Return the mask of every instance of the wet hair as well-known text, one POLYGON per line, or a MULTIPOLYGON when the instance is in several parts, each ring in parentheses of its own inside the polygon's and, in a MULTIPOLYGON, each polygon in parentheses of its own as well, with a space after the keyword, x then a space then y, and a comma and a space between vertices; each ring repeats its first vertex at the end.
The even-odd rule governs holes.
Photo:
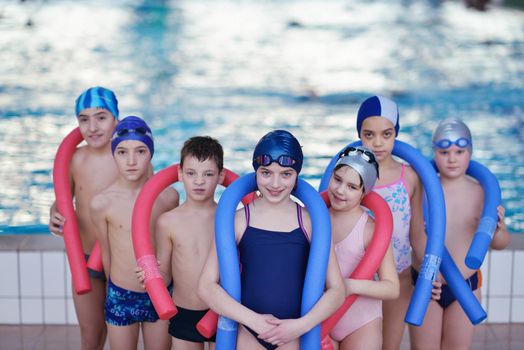
POLYGON ((220 172, 223 170, 223 149, 220 143, 215 139, 211 137, 207 136, 194 136, 185 141, 183 146, 181 150, 180 161, 180 167, 183 168, 184 162, 185 157, 192 156, 196 158, 201 162, 205 161, 209 159, 213 160, 216 164, 220 172))

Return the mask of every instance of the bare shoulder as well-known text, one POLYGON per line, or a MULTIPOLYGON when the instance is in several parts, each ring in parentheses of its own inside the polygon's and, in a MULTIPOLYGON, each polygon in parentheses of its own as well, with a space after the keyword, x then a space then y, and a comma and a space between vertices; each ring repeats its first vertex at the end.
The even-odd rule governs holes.
POLYGON ((159 200, 160 200, 163 207, 167 208, 167 210, 170 210, 175 207, 178 206, 179 202, 179 193, 174 188, 170 187, 168 187, 161 192, 159 196, 159 200))
POLYGON ((85 161, 88 157, 88 153, 87 146, 81 146, 76 149, 71 160, 71 167, 74 169, 80 168, 80 170, 85 163, 85 161))
POLYGON ((418 175, 412 166, 408 165, 406 165, 404 174, 404 178, 409 190, 410 194, 410 196, 421 188, 421 181, 418 175))
POLYGON ((93 211, 98 213, 103 212, 108 209, 111 205, 112 201, 112 198, 110 188, 109 188, 105 190, 93 196, 93 197, 90 202, 90 209, 93 211))
POLYGON ((364 229, 364 234, 365 246, 367 247, 373 236, 374 231, 375 227, 375 222, 372 218, 368 216, 364 229))
POLYGON ((180 221, 179 217, 181 216, 179 215, 178 214, 179 209, 178 207, 163 213, 158 217, 156 225, 157 229, 159 232, 168 233, 172 232, 172 228, 176 227, 177 225, 180 221))

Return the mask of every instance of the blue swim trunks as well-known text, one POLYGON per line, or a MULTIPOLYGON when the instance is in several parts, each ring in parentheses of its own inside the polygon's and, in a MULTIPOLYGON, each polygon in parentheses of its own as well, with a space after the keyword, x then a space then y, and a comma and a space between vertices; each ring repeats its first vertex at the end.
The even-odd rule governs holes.
POLYGON ((116 326, 125 326, 140 322, 156 322, 159 318, 150 299, 148 294, 145 292, 138 292, 127 290, 115 285, 109 277, 105 306, 105 319, 108 324, 116 326))

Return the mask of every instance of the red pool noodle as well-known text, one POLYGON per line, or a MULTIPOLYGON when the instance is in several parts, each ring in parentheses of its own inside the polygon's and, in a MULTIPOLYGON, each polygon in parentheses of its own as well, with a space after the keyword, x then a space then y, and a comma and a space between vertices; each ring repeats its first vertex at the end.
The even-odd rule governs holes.
MULTIPOLYGON (((176 315, 177 309, 166 287, 158 267, 154 249, 152 244, 150 230, 150 222, 151 212, 155 201, 160 193, 168 186, 178 181, 178 172, 179 164, 175 164, 160 171, 147 181, 138 196, 134 206, 132 220, 132 237, 135 256, 137 261, 137 265, 143 269, 145 276, 145 288, 150 297, 154 307, 161 319, 167 320, 176 315)), ((213 321, 213 312, 210 310, 202 319, 206 318, 203 325, 203 329, 209 329, 216 328, 216 324, 208 323, 213 321)), ((222 185, 227 186, 239 176, 224 168, 225 177, 222 185)), ((247 196, 242 200, 251 201, 253 194, 247 196)))
POLYGON ((87 267, 92 270, 100 272, 103 272, 103 266, 101 250, 100 245, 98 241, 95 241, 95 243, 92 250, 88 260, 87 263, 87 267))
POLYGON ((53 182, 56 200, 56 207, 58 212, 65 217, 65 221, 63 229, 63 235, 66 252, 72 276, 72 281, 74 289, 77 294, 84 294, 91 291, 91 285, 87 269, 81 240, 79 232, 77 219, 72 200, 72 195, 69 171, 70 163, 74 153, 79 143, 83 141, 79 128, 76 128, 67 135, 61 143, 57 151, 54 162, 53 171, 53 182))
MULTIPOLYGON (((353 279, 372 279, 373 275, 377 271, 390 244, 393 226, 393 218, 389 207, 384 199, 379 195, 374 192, 370 192, 362 199, 362 205, 372 211, 376 218, 374 231, 372 239, 368 246, 364 256, 359 264, 350 276, 353 279)), ((357 295, 353 294, 346 298, 341 307, 332 315, 322 323, 321 330, 321 346, 322 350, 329 350, 333 349, 329 336, 330 333, 339 320, 356 300, 357 295)), ((320 193, 328 206, 330 206, 329 200, 326 191, 320 193)))

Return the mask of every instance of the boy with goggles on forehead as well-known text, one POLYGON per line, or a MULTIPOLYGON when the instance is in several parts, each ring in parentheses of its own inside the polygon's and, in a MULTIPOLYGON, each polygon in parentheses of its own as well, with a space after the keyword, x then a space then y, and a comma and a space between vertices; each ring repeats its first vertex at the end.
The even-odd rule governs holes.
MULTIPOLYGON (((87 260, 95 242, 95 232, 90 217, 89 204, 94 195, 101 192, 118 178, 118 171, 111 153, 111 135, 118 122, 119 112, 117 99, 113 91, 97 85, 86 90, 76 99, 75 112, 80 132, 86 142, 85 146, 78 147, 73 156, 70 166, 70 176, 79 231, 85 256, 87 260)), ((78 322, 80 326, 81 344, 81 349, 103 349, 107 332, 104 320, 104 303, 106 286, 104 273, 89 270, 92 291, 82 295, 72 292, 78 322)), ((53 204, 50 211, 49 231, 54 235, 62 235, 62 228, 65 222, 64 217, 55 209, 57 205, 53 204)))
MULTIPOLYGON (((433 143, 434 157, 440 176, 440 180, 444 194, 446 207, 446 237, 445 244, 467 283, 480 301, 481 276, 479 271, 470 270, 465 264, 465 257, 472 241, 482 213, 484 198, 483 189, 476 181, 466 175, 472 153, 472 140, 469 128, 461 121, 457 119, 446 119, 440 122, 433 134, 433 143)), ((413 348, 427 348, 430 343, 435 349, 466 349, 470 348, 475 329, 440 274, 433 290, 433 297, 429 304, 423 324, 419 327, 410 326, 410 332, 411 344, 413 348)), ((504 208, 499 205, 498 210, 499 219, 496 231, 491 242, 491 249, 503 249, 510 243, 510 237, 504 222, 504 208)), ((413 282, 417 280, 418 271, 412 269, 413 282)), ((414 252, 420 254, 424 252, 414 252)))
MULTIPOLYGON (((131 227, 133 208, 137 197, 145 183, 151 175, 151 159, 154 153, 154 142, 150 128, 141 118, 130 116, 122 120, 116 127, 111 139, 111 148, 118 173, 117 179, 104 190, 92 198, 90 205, 92 222, 96 228, 97 238, 100 244, 104 268, 108 281, 107 294, 105 302, 105 320, 107 324, 110 349, 136 349, 140 331, 142 330, 145 349, 170 349, 171 341, 168 331, 168 322, 160 320, 147 293, 143 289, 135 274, 136 261, 133 250, 131 227)), ((169 187, 160 193, 152 209, 151 218, 152 232, 155 232, 156 220, 161 214, 178 206, 179 197, 177 191, 169 187)))
POLYGON ((216 249, 212 248, 199 283, 199 294, 215 312, 234 320, 241 324, 238 329, 237 348, 254 350, 273 349, 299 349, 299 337, 331 315, 342 304, 344 287, 331 245, 330 256, 324 293, 313 308, 302 318, 300 312, 303 287, 309 254, 309 248, 312 232, 311 220, 307 210, 291 199, 291 194, 297 183, 297 179, 302 167, 303 155, 299 142, 292 134, 284 130, 275 130, 262 137, 255 147, 252 163, 256 173, 256 183, 261 196, 235 213, 235 236, 239 252, 241 267, 241 303, 231 298, 219 284, 220 279, 216 249))

